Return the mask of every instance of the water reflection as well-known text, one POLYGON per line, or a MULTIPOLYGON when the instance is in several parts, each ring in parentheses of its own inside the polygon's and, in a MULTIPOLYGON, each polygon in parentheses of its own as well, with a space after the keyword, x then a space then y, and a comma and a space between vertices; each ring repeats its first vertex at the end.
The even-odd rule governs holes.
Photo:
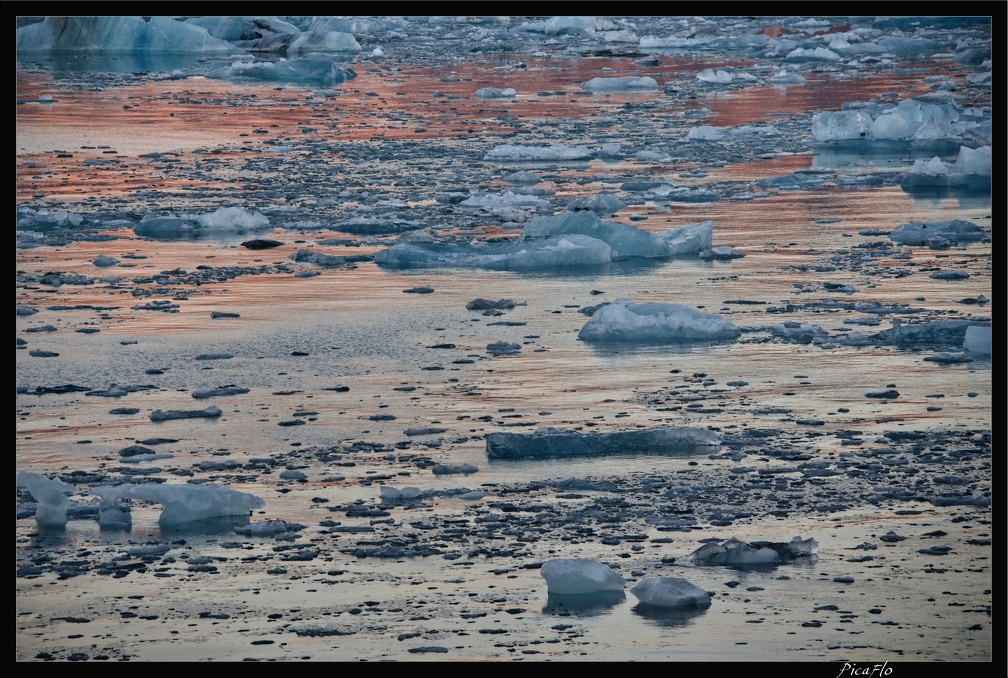
POLYGON ((686 627, 697 617, 705 613, 707 609, 688 608, 684 609, 656 606, 643 603, 639 603, 631 609, 633 613, 646 619, 654 625, 664 627, 686 627))
POLYGON ((592 617, 607 614, 612 611, 613 607, 624 602, 626 598, 624 591, 606 591, 594 593, 571 595, 565 595, 549 594, 547 602, 543 609, 544 614, 564 615, 568 614, 581 617, 592 617))
POLYGON ((937 140, 924 146, 906 141, 884 141, 846 142, 842 145, 832 145, 815 147, 812 160, 812 169, 852 169, 863 170, 867 168, 905 170, 917 159, 929 160, 934 157, 939 157, 945 162, 953 162, 957 157, 960 145, 950 140, 937 140))

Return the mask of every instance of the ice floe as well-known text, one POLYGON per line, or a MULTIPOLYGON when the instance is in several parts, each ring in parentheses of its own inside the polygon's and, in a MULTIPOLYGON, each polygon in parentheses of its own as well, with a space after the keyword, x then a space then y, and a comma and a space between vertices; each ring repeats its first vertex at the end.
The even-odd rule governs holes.
POLYGON ((707 608, 711 606, 711 599, 709 594, 703 589, 683 578, 668 576, 647 577, 629 591, 643 604, 664 608, 707 608))
POLYGON ((582 89, 593 92, 648 92, 657 90, 658 84, 653 78, 646 76, 637 77, 629 76, 621 77, 597 77, 581 84, 582 89))
POLYGON ((579 332, 578 339, 593 342, 614 342, 674 344, 679 343, 733 341, 741 335, 741 330, 725 318, 682 305, 670 303, 634 303, 626 299, 620 299, 604 306, 597 310, 579 332))
POLYGON ((618 261, 633 259, 666 259, 679 255, 695 253, 710 247, 713 222, 709 222, 653 233, 627 225, 603 221, 591 210, 580 210, 555 216, 541 216, 530 219, 523 228, 519 237, 505 242, 438 242, 429 234, 404 234, 391 246, 375 253, 374 261, 379 264, 399 268, 448 267, 470 267, 506 270, 523 270, 602 266, 618 261))

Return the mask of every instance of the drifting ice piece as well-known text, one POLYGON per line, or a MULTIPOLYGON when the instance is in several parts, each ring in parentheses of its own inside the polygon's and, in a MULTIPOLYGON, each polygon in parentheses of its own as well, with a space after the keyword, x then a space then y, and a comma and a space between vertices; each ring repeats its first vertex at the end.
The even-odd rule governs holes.
POLYGON ((992 328, 989 326, 974 325, 967 328, 963 345, 964 350, 974 354, 983 355, 992 355, 992 328))
POLYGON ((850 140, 865 138, 874 122, 869 114, 859 111, 839 111, 837 112, 825 112, 814 114, 812 124, 812 135, 816 141, 850 140))
POLYGON ((625 580, 607 565, 586 558, 559 558, 545 562, 541 568, 541 574, 547 582, 549 593, 557 595, 581 595, 612 591, 622 591, 625 585, 625 580))
MULTIPOLYGON (((223 486, 206 484, 202 485, 132 484, 127 483, 116 486, 100 486, 93 489, 92 493, 100 497, 103 513, 106 509, 118 506, 125 499, 144 500, 162 504, 163 508, 158 523, 163 527, 183 525, 187 523, 231 517, 247 517, 252 509, 264 507, 264 499, 223 486)), ((108 519, 99 519, 104 526, 108 519)))
POLYGON ((818 543, 812 538, 804 540, 796 536, 789 542, 770 542, 760 541, 747 543, 733 537, 722 544, 708 543, 691 553, 692 560, 699 565, 724 565, 736 567, 749 567, 772 566, 800 559, 814 561, 818 559, 817 553, 818 543))
POLYGON ((542 428, 531 434, 523 434, 502 432, 487 434, 486 441, 488 459, 520 459, 560 457, 587 457, 626 453, 660 453, 667 452, 688 453, 695 450, 719 446, 720 440, 716 433, 706 429, 693 427, 672 427, 668 428, 591 433, 581 433, 553 428, 542 428))
POLYGON ((36 473, 23 471, 18 473, 16 481, 16 486, 26 488, 38 504, 35 514, 36 521, 39 526, 50 527, 65 527, 68 520, 67 515, 67 510, 70 506, 69 495, 76 491, 76 487, 64 482, 58 477, 50 478, 36 473))
POLYGON ((925 245, 929 239, 940 238, 959 243, 988 241, 991 237, 978 225, 969 221, 956 219, 946 221, 912 222, 900 225, 890 232, 889 237, 893 242, 908 245, 925 245))
POLYGON ((658 607, 673 608, 709 608, 711 604, 710 596, 701 588, 683 578, 664 576, 654 578, 647 578, 630 590, 642 603, 658 607))
POLYGON ((640 77, 627 76, 623 77, 597 77, 581 84, 582 90, 597 92, 634 91, 655 91, 657 88, 657 83, 653 78, 646 76, 640 77))
POLYGON ((588 341, 607 342, 664 343, 681 343, 703 341, 735 341, 742 332, 732 322, 719 316, 676 304, 666 303, 635 304, 625 299, 620 299, 599 309, 581 329, 577 338, 588 341))

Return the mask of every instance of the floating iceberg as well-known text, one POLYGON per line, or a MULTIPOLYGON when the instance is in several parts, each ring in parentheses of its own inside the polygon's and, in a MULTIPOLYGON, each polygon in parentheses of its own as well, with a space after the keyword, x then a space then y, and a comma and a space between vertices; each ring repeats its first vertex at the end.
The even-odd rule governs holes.
POLYGON ((961 145, 956 162, 946 163, 936 156, 929 161, 917 159, 914 165, 903 177, 901 187, 908 191, 939 188, 958 188, 991 190, 992 181, 992 147, 988 145, 974 149, 961 145))
POLYGON ((49 478, 38 473, 21 471, 17 474, 16 485, 27 489, 37 503, 35 517, 37 524, 41 527, 64 527, 67 522, 67 511, 70 507, 69 495, 76 491, 76 487, 64 482, 59 477, 49 478))
POLYGON ((213 37, 230 42, 250 50, 259 52, 284 49, 302 32, 299 28, 276 17, 254 16, 206 16, 186 18, 186 23, 202 27, 213 37))
POLYGON ((490 99, 507 99, 515 97, 517 93, 514 88, 501 88, 485 87, 477 90, 474 94, 476 98, 485 100, 490 99))
POLYGON ((670 343, 683 343, 709 341, 733 341, 741 335, 741 330, 730 321, 715 314, 708 314, 693 308, 671 303, 655 303, 635 304, 623 298, 602 307, 594 313, 578 334, 578 339, 599 342, 670 343))
POLYGON ((404 268, 470 267, 503 270, 520 270, 573 267, 591 267, 610 264, 613 259, 611 248, 603 241, 583 235, 572 235, 532 242, 515 241, 504 243, 433 243, 398 241, 390 247, 375 254, 375 262, 382 265, 404 268))
POLYGON ((631 589, 631 593, 636 596, 641 603, 657 607, 670 608, 708 608, 712 604, 709 594, 704 590, 683 578, 667 576, 662 576, 655 578, 648 577, 631 589))
POLYGON ((240 51, 229 42, 212 37, 205 28, 166 17, 150 17, 148 21, 140 17, 112 16, 49 16, 41 22, 18 28, 16 32, 16 48, 18 52, 67 52, 89 54, 119 54, 142 55, 147 54, 234 53, 240 51))
POLYGON ((733 75, 725 70, 709 68, 697 74, 696 78, 702 82, 721 84, 725 84, 730 83, 733 79, 733 75))
POLYGON ((963 344, 963 349, 973 354, 982 355, 992 355, 992 328, 988 326, 972 325, 967 328, 963 344))
POLYGON ((989 326, 979 324, 976 320, 959 320, 933 321, 907 325, 903 325, 899 319, 894 319, 892 328, 879 333, 872 338, 891 344, 902 346, 944 345, 951 346, 963 346, 968 333, 972 327, 978 327, 972 333, 978 337, 983 328, 990 332, 989 326))
POLYGON ((158 522, 162 527, 183 525, 194 522, 233 517, 248 517, 252 510, 264 506, 265 502, 259 497, 223 486, 207 484, 199 485, 171 485, 155 483, 127 484, 95 487, 91 492, 101 498, 101 510, 99 522, 104 524, 101 516, 107 510, 120 513, 122 502, 129 500, 142 500, 162 504, 162 510, 158 522))
POLYGON ((778 86, 795 85, 801 85, 806 83, 806 78, 799 73, 795 72, 789 72, 785 69, 778 72, 774 75, 767 78, 767 82, 778 86))
POLYGON ((707 450, 720 445, 720 437, 711 430, 694 427, 671 427, 667 428, 590 433, 584 433, 555 428, 542 428, 531 434, 524 434, 504 432, 491 433, 486 436, 487 459, 526 459, 568 457, 586 457, 622 454, 689 453, 700 450, 707 450))
POLYGON ((211 213, 200 215, 183 215, 176 217, 157 217, 147 214, 132 229, 137 236, 159 239, 197 238, 203 235, 218 233, 242 233, 268 229, 270 225, 269 219, 257 211, 250 213, 239 207, 221 207, 211 213))
POLYGON ((813 114, 812 129, 813 138, 817 141, 829 141, 862 139, 867 135, 873 123, 871 116, 861 111, 841 111, 837 112, 824 112, 813 114))
POLYGON ((492 149, 484 156, 484 160, 513 161, 560 161, 583 160, 591 159, 595 152, 587 146, 569 147, 565 145, 559 145, 542 147, 519 145, 501 145, 492 149))
POLYGON ((521 238, 525 241, 571 234, 580 234, 601 240, 611 247, 613 260, 637 258, 667 258, 678 255, 695 253, 711 247, 713 221, 707 221, 697 224, 653 233, 628 225, 603 220, 591 210, 580 210, 553 216, 540 217, 532 220, 523 228, 521 238))
POLYGON ((969 221, 956 219, 945 221, 911 222, 898 226, 889 233, 889 237, 893 242, 906 245, 924 245, 937 238, 956 243, 982 242, 990 240, 990 235, 978 225, 969 221))
POLYGON ((598 194, 587 198, 580 198, 570 201, 567 206, 568 211, 575 211, 588 210, 600 215, 614 214, 627 205, 622 200, 614 196, 607 194, 598 194))
POLYGON ((311 54, 307 56, 289 59, 279 59, 275 61, 257 61, 239 60, 234 62, 229 66, 209 71, 208 77, 225 80, 246 81, 277 82, 311 85, 323 87, 332 87, 357 77, 356 71, 349 67, 344 68, 337 63, 335 57, 321 54, 311 54))
POLYGON ((585 82, 580 86, 584 90, 595 92, 639 92, 644 91, 648 92, 657 90, 658 84, 653 78, 646 76, 640 77, 627 76, 623 77, 597 77, 585 82))
POLYGON ((547 561, 542 565, 540 573, 547 582, 549 594, 564 595, 582 595, 613 591, 623 591, 626 580, 607 565, 587 558, 558 558, 547 561))
POLYGON ((689 140, 712 141, 732 141, 757 137, 779 136, 780 132, 775 127, 768 125, 745 125, 734 127, 718 127, 707 125, 700 125, 690 129, 685 138, 689 140))
POLYGON ((501 195, 490 193, 480 193, 470 196, 458 204, 460 210, 477 214, 489 214, 505 221, 518 222, 525 222, 537 213, 546 214, 552 213, 553 209, 549 201, 535 196, 516 193, 512 191, 506 191, 501 195))
POLYGON ((359 52, 362 48, 351 33, 332 31, 309 31, 299 35, 287 48, 287 56, 296 57, 314 53, 345 52, 359 52))
POLYGON ((690 557, 698 565, 723 565, 735 567, 754 567, 773 566, 801 559, 810 562, 818 561, 818 543, 812 538, 806 539, 796 536, 789 542, 772 542, 760 541, 747 543, 733 537, 721 544, 712 542, 704 545, 692 553, 690 557))
POLYGON ((789 52, 786 56, 787 59, 794 61, 822 60, 831 61, 839 61, 842 57, 835 52, 829 49, 821 47, 817 47, 813 49, 797 48, 789 52))
POLYGON ((534 217, 524 226, 520 236, 508 242, 437 243, 427 232, 404 233, 391 247, 376 252, 374 260, 377 264, 400 268, 472 267, 502 270, 523 270, 604 266, 616 261, 632 259, 667 259, 678 255, 695 253, 710 247, 713 221, 652 233, 627 225, 604 221, 589 209, 555 215, 534 217))

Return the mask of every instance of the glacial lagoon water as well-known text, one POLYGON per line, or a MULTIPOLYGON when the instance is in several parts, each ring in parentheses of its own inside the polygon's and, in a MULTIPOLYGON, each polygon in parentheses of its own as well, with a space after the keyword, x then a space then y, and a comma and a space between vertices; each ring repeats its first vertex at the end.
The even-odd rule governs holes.
POLYGON ((229 61, 213 57, 128 69, 97 61, 19 53, 17 80, 16 470, 60 478, 77 488, 65 529, 43 529, 34 520, 32 497, 19 490, 16 532, 17 660, 608 661, 989 661, 992 656, 992 358, 964 352, 958 324, 991 326, 992 241, 894 244, 887 234, 902 223, 971 221, 992 237, 991 192, 944 187, 908 192, 899 183, 917 159, 954 162, 960 145, 983 146, 983 134, 873 145, 869 139, 817 142, 811 135, 813 114, 860 102, 881 109, 911 98, 957 106, 964 120, 990 120, 991 90, 970 51, 990 46, 990 24, 798 23, 796 19, 664 19, 618 23, 640 38, 614 50, 601 29, 550 29, 531 20, 375 20, 358 53, 338 58, 356 77, 331 86, 218 78, 229 61), (713 245, 743 256, 616 260, 604 266, 511 271, 467 267, 401 268, 374 263, 374 255, 411 230, 426 230, 435 242, 491 242, 516 237, 527 222, 601 193, 619 197, 626 206, 600 218, 654 232, 713 220, 713 245), (485 435, 550 427, 595 432, 702 426, 722 439, 715 450, 502 461, 487 458, 485 435), (221 484, 264 499, 263 509, 214 524, 162 527, 159 505, 134 501, 130 529, 100 529, 92 487, 122 483, 221 484), (594 306, 620 299, 685 305, 726 318, 743 330, 735 342, 594 342, 577 339, 594 306), (787 541, 796 535, 817 540, 818 559, 750 571, 694 564, 689 555, 710 540, 787 541), (628 581, 626 594, 577 600, 551 598, 538 568, 549 559, 576 557, 608 563, 628 581), (191 237, 138 237, 142 217, 197 221, 223 206, 266 216, 266 229, 215 228, 191 237), (711 608, 685 611, 642 607, 628 589, 649 577, 682 576, 711 593, 711 608), (588 148, 577 159, 502 159, 490 152, 505 146, 588 148), (863 47, 839 61, 787 58, 793 49, 831 44, 837 34, 863 47), (655 78, 655 91, 585 91, 582 82, 620 75, 655 78), (519 171, 536 174, 539 202, 504 197, 519 171), (212 406, 220 417, 153 421, 153 412, 212 406), (891 332, 927 323, 939 328, 931 340, 899 342, 891 332), (685 139, 699 124, 737 130, 718 142, 685 139), (239 527, 274 520, 294 526, 280 535, 245 534, 239 527), (782 67, 803 75, 806 83, 779 87, 766 81, 782 67), (516 96, 489 100, 473 93, 482 87, 515 88, 516 96), (516 302, 494 311, 466 309, 476 298, 516 302), (708 68, 729 69, 727 83, 696 78, 708 68), (380 488, 409 489, 413 500, 384 500, 380 488), (203 400, 193 394, 222 386, 243 391, 203 400), (153 455, 124 455, 131 445, 147 445, 153 455), (265 250, 247 246, 254 237, 279 243, 265 250), (471 208, 469 195, 497 195, 471 208))

